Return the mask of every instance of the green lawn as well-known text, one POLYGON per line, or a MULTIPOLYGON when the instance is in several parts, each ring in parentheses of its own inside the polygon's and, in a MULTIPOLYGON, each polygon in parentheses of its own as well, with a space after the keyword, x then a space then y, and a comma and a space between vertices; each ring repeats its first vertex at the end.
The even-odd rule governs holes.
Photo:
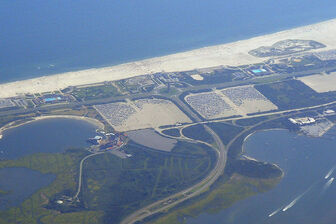
POLYGON ((120 96, 121 94, 117 89, 117 88, 111 85, 101 85, 103 86, 99 86, 80 88, 76 88, 71 94, 79 100, 82 101, 94 99, 106 98, 116 96, 120 96))
POLYGON ((211 144, 214 141, 212 137, 205 129, 203 125, 198 124, 196 125, 190 126, 183 129, 182 130, 183 135, 189 138, 193 139, 198 140, 209 143, 211 144))
POLYGON ((54 174, 56 178, 51 184, 35 193, 18 206, 5 211, 0 211, 0 224, 21 223, 33 224, 38 223, 118 223, 122 217, 143 206, 181 190, 193 184, 203 178, 212 168, 215 158, 214 151, 206 146, 188 143, 178 143, 171 153, 163 153, 149 149, 131 142, 125 150, 133 155, 130 159, 121 159, 109 153, 96 156, 85 161, 83 168, 83 188, 79 197, 81 202, 77 208, 62 210, 69 212, 62 213, 45 207, 52 207, 52 201, 59 195, 73 196, 77 188, 78 170, 79 162, 88 152, 82 149, 76 149, 68 150, 64 153, 40 153, 31 155, 14 160, 0 161, 0 168, 9 167, 24 167, 46 173, 54 174))
POLYGON ((22 224, 53 223, 67 224, 71 220, 73 220, 69 223, 85 223, 89 224, 94 223, 98 223, 103 213, 94 211, 90 212, 87 211, 63 214, 55 211, 44 208, 48 204, 48 200, 58 193, 67 190, 73 193, 76 189, 77 183, 77 176, 79 160, 87 153, 83 150, 69 150, 66 152, 61 154, 41 153, 28 156, 16 160, 2 161, 0 163, 0 168, 7 167, 24 167, 39 171, 42 173, 51 173, 56 175, 56 179, 48 186, 41 189, 23 202, 20 206, 4 211, 0 211, 0 224, 7 224, 18 223, 22 224))
POLYGON ((212 168, 215 159, 215 155, 212 150, 206 146, 179 142, 170 154, 154 151, 135 144, 130 144, 125 150, 133 155, 131 158, 123 160, 116 157, 108 153, 97 156, 89 160, 84 169, 84 184, 82 197, 86 208, 90 210, 105 210, 104 223, 118 223, 122 217, 139 208, 166 196, 178 192, 202 179, 212 168))

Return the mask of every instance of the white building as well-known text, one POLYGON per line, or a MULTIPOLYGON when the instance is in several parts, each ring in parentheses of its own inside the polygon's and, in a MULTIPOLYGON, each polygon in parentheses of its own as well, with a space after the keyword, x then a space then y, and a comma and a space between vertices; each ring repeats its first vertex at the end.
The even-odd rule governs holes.
POLYGON ((294 124, 303 125, 314 123, 317 121, 313 118, 309 117, 304 117, 302 118, 289 118, 289 121, 294 124))

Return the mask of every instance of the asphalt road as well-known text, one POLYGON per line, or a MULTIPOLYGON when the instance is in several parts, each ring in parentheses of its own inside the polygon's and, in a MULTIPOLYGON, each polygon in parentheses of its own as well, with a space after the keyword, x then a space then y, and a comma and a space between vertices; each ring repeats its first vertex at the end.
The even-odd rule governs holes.
MULTIPOLYGON (((212 147, 216 150, 218 157, 215 167, 202 181, 191 187, 181 192, 175 194, 159 201, 153 203, 145 207, 140 209, 126 217, 120 224, 130 224, 134 223, 154 214, 172 207, 184 201, 201 193, 213 184, 219 177, 224 171, 227 159, 227 150, 236 139, 248 131, 257 126, 263 123, 280 118, 277 117, 265 120, 258 123, 246 129, 241 132, 233 139, 228 143, 226 148, 220 138, 211 128, 206 125, 206 123, 226 121, 229 120, 242 119, 242 117, 237 118, 231 118, 214 121, 197 122, 195 123, 203 124, 205 128, 213 138, 217 146, 216 148, 212 147)), ((319 105, 301 108, 294 109, 283 111, 279 111, 262 114, 247 116, 249 118, 272 115, 281 114, 284 116, 289 116, 287 115, 283 115, 284 113, 293 112, 298 112, 311 109, 314 109, 334 104, 336 103, 336 101, 319 105)), ((182 126, 185 127, 196 124, 191 124, 182 126)), ((194 113, 191 114, 195 115, 194 113)))
POLYGON ((218 157, 215 167, 209 174, 208 176, 201 181, 195 185, 183 191, 170 196, 166 198, 153 203, 145 207, 140 209, 126 217, 121 223, 124 224, 132 224, 158 212, 162 211, 180 203, 184 201, 201 193, 210 187, 219 177, 223 172, 226 164, 227 156, 227 151, 225 146, 218 135, 209 127, 206 125, 204 125, 205 129, 211 134, 217 146, 215 149, 217 153, 218 157))
MULTIPOLYGON (((156 213, 164 210, 182 202, 201 193, 212 185, 223 172, 226 164, 227 156, 227 149, 230 145, 230 142, 226 148, 217 134, 209 127, 205 124, 212 122, 220 122, 229 120, 233 120, 245 118, 249 118, 279 114, 317 108, 334 104, 336 101, 325 104, 309 107, 273 112, 242 117, 221 119, 212 121, 201 121, 200 117, 197 115, 177 97, 173 97, 172 100, 185 110, 196 122, 192 124, 183 125, 182 127, 198 124, 203 124, 205 128, 212 136, 216 143, 217 147, 212 147, 216 150, 218 157, 215 167, 204 179, 195 185, 181 192, 180 192, 140 209, 126 217, 122 222, 124 224, 130 224, 156 213)), ((148 94, 138 94, 135 96, 127 96, 113 97, 105 99, 91 100, 87 102, 72 102, 69 104, 55 105, 51 105, 47 107, 26 109, 20 108, 16 110, 6 111, 0 111, 0 116, 7 115, 21 114, 25 113, 34 112, 41 110, 51 110, 59 108, 72 108, 78 106, 105 103, 114 101, 123 100, 126 98, 141 97, 149 97, 153 94, 148 94)), ((252 83, 261 79, 254 79, 252 80, 236 81, 228 83, 208 85, 207 88, 214 87, 220 88, 252 83)), ((85 160, 97 154, 92 154, 83 158, 80 163, 78 190, 75 197, 79 195, 81 187, 82 168, 85 160)), ((293 76, 304 75, 313 71, 284 75, 279 75, 277 74, 272 77, 278 76, 282 78, 288 78, 293 76)), ((204 86, 195 86, 184 90, 191 91, 199 90, 207 87, 204 86)))
POLYGON ((100 153, 91 154, 84 157, 80 162, 79 172, 78 185, 77 191, 73 198, 76 199, 74 198, 78 198, 79 193, 80 195, 82 180, 82 170, 84 161, 91 157, 104 153, 106 152, 98 152, 100 153))

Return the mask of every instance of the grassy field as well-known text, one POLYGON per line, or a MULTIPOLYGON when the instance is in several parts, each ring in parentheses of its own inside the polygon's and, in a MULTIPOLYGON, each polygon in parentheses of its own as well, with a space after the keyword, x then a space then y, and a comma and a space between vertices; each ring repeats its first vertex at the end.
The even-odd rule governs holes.
POLYGON ((115 87, 111 85, 102 85, 100 86, 89 87, 81 88, 77 88, 71 93, 77 100, 82 101, 96 99, 106 98, 116 96, 120 96, 121 94, 116 87, 115 87))
POLYGON ((228 177, 223 176, 215 185, 210 192, 204 195, 185 204, 174 209, 167 214, 165 214, 154 220, 145 223, 152 224, 158 224, 185 223, 185 217, 195 217, 202 213, 216 213, 232 205, 237 201, 244 199, 259 193, 267 191, 272 188, 278 183, 280 179, 259 179, 249 178, 238 174, 234 174, 228 181, 228 177))
POLYGON ((180 137, 180 133, 179 129, 175 128, 171 128, 173 129, 167 129, 162 131, 162 133, 173 137, 180 137))
POLYGON ((50 198, 57 193, 65 191, 73 192, 76 190, 77 182, 78 163, 81 158, 86 155, 86 150, 74 149, 61 154, 49 154, 41 153, 32 155, 15 160, 1 161, 0 164, 0 168, 9 167, 24 167, 46 173, 54 174, 57 178, 48 186, 41 189, 23 202, 20 206, 4 211, 0 211, 0 224, 5 224, 20 223, 25 224, 46 223, 58 223, 62 224, 75 223, 85 223, 89 224, 94 223, 98 223, 102 216, 102 212, 90 212, 86 211, 63 214, 55 211, 46 209, 45 207, 48 203, 50 198), (70 223, 69 220, 73 220, 70 223))
MULTIPOLYGON (((0 224, 19 223, 94 223, 117 223, 125 216, 134 210, 189 187, 199 181, 210 172, 216 159, 214 151, 205 145, 179 142, 171 153, 161 152, 130 142, 125 148, 126 152, 132 154, 131 158, 123 160, 111 154, 107 153, 93 157, 85 162, 83 168, 83 183, 80 197, 81 205, 75 210, 65 213, 46 208, 50 200, 54 199, 56 195, 64 194, 73 195, 77 187, 78 169, 79 162, 88 152, 82 149, 76 149, 68 150, 64 153, 47 154, 41 153, 20 158, 16 160, 0 161, 0 168, 9 167, 24 167, 46 173, 54 174, 57 178, 48 186, 41 189, 26 200, 20 206, 4 211, 0 211, 0 224)), ((216 212, 229 206, 236 201, 267 190, 271 188, 277 183, 278 179, 258 179, 237 174, 237 170, 233 170, 231 178, 226 176, 219 179, 211 189, 203 195, 172 210, 170 214, 161 217, 153 223, 175 223, 185 216, 195 216, 201 212, 216 212)), ((225 144, 244 128, 226 123, 214 123, 209 125, 219 134, 225 144)), ((197 139, 201 132, 202 126, 190 127, 188 134, 197 139)), ((266 124, 259 128, 279 127, 282 121, 276 120, 266 124)), ((233 144, 233 149, 237 148, 238 153, 241 149, 241 139, 237 139, 237 144, 233 144)), ((251 163, 243 166, 249 168, 251 163)), ((256 164, 258 169, 260 164, 256 164)))
POLYGON ((257 124, 259 122, 261 122, 267 119, 267 117, 254 117, 256 118, 251 118, 236 120, 235 123, 236 125, 243 126, 251 126, 257 124))
POLYGON ((130 212, 157 200, 179 191, 197 182, 209 172, 212 168, 215 158, 213 151, 205 146, 181 142, 173 149, 172 153, 165 153, 154 151, 132 143, 126 147, 126 151, 133 155, 130 159, 122 160, 108 153, 94 157, 88 162, 84 170, 84 184, 82 196, 85 207, 90 210, 105 210, 104 223, 118 223, 122 217, 126 215, 130 212))
POLYGON ((89 223, 117 223, 126 215, 140 207, 179 191, 195 183, 204 177, 212 169, 215 159, 213 150, 203 145, 179 142, 171 153, 164 153, 149 149, 131 142, 125 149, 132 157, 128 159, 121 159, 109 153, 104 154, 91 158, 84 163, 83 170, 83 188, 79 197, 81 202, 78 208, 70 209, 63 209, 64 213, 48 208, 57 195, 64 195, 73 196, 76 190, 78 175, 78 163, 88 152, 82 149, 70 149, 63 153, 39 153, 13 160, 1 161, 0 168, 11 167, 23 167, 38 171, 42 173, 54 174, 56 178, 50 185, 37 191, 20 205, 0 212, 0 224, 23 223, 31 224, 40 223, 89 223))
POLYGON ((29 120, 31 120, 31 116, 32 117, 36 116, 36 113, 32 113, 28 114, 22 114, 12 115, 0 116, 0 127, 1 127, 13 121, 22 122, 29 120))
POLYGON ((290 81, 279 82, 268 84, 260 85, 256 85, 255 88, 281 109, 285 110, 288 109, 304 107, 316 105, 326 103, 335 100, 336 96, 336 92, 317 93, 309 87, 300 81, 296 80, 288 80, 290 81))
POLYGON ((207 132, 203 126, 203 125, 198 124, 196 125, 190 126, 183 129, 182 130, 183 135, 189 138, 202 141, 205 142, 210 143, 210 145, 214 141, 211 135, 207 132))
POLYGON ((228 144, 230 141, 232 139, 240 132, 244 130, 244 128, 240 127, 239 127, 225 123, 213 122, 215 123, 209 123, 208 126, 214 130, 219 136, 224 144, 228 144))
POLYGON ((175 95, 179 93, 178 89, 174 88, 175 87, 171 87, 169 88, 165 87, 161 89, 160 88, 158 92, 162 95, 167 96, 171 96, 175 95))

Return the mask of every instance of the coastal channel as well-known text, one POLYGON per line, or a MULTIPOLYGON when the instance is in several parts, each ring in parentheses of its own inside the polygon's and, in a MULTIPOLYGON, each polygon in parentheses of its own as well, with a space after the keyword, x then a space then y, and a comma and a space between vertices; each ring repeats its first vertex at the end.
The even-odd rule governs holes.
POLYGON ((323 137, 317 138, 299 135, 285 130, 270 130, 257 132, 247 138, 244 144, 245 155, 259 160, 273 163, 279 165, 284 172, 284 177, 278 185, 272 190, 238 202, 231 207, 216 214, 202 214, 195 218, 188 218, 187 223, 190 224, 213 223, 249 223, 253 224, 266 223, 329 223, 336 218, 334 211, 336 204, 336 186, 333 182, 336 172, 334 172, 336 163, 335 151, 336 143, 336 129, 332 128, 323 137))

